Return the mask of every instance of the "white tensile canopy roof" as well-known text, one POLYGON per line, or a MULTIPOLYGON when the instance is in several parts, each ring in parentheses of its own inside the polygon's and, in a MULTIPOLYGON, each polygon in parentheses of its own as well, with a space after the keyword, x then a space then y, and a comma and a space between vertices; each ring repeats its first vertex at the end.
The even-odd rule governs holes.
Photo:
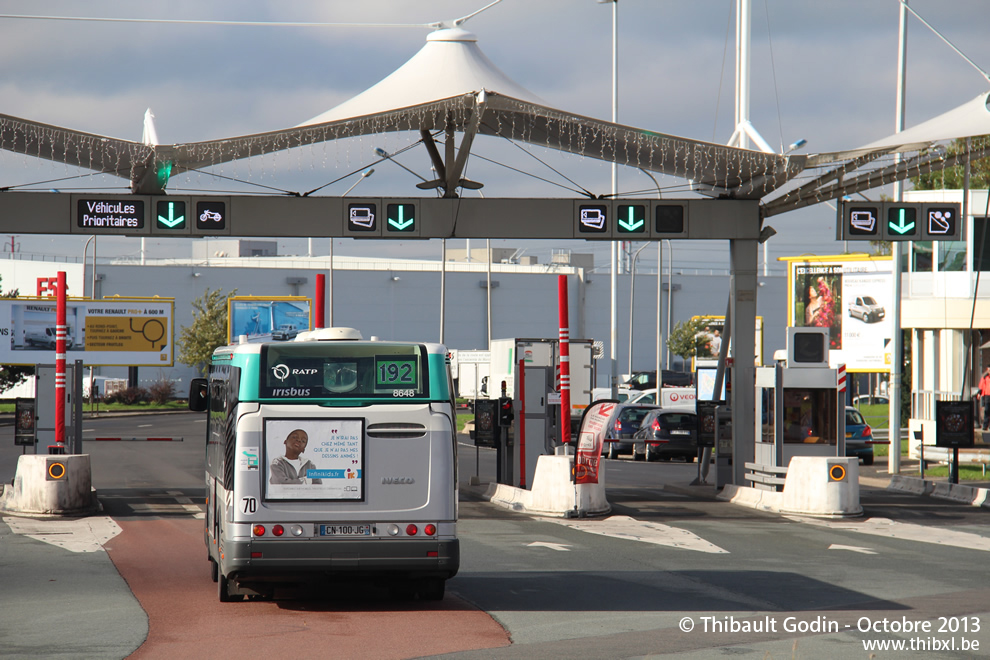
POLYGON ((460 28, 436 30, 428 35, 426 45, 401 67, 380 82, 349 100, 301 124, 308 126, 391 112, 402 107, 413 107, 484 90, 536 105, 545 105, 541 99, 506 76, 478 47, 475 35, 460 28))
POLYGON ((808 182, 767 202, 763 213, 770 215, 880 187, 900 180, 960 164, 968 157, 974 160, 990 155, 990 145, 985 142, 968 152, 961 150, 949 157, 938 144, 965 138, 990 135, 990 93, 984 92, 968 102, 911 128, 852 150, 811 155, 806 162, 807 172, 817 170, 823 172, 808 182))
POLYGON ((953 111, 903 133, 852 151, 808 156, 774 154, 689 139, 609 122, 553 108, 505 75, 482 52, 474 35, 460 28, 444 28, 430 33, 423 48, 399 69, 363 93, 295 127, 204 142, 167 145, 146 144, 87 133, 0 114, 0 148, 128 178, 135 193, 152 194, 163 192, 170 175, 260 155, 342 138, 396 131, 419 131, 439 177, 430 187, 441 188, 448 197, 468 182, 460 178, 476 134, 499 136, 687 179, 701 192, 721 197, 764 198, 785 186, 791 189, 764 204, 768 215, 873 187, 946 166, 945 155, 920 151, 941 140, 990 134, 990 117, 985 94, 953 111), (433 142, 435 133, 444 132, 447 143, 446 163, 433 142), (908 150, 919 153, 893 166, 883 160, 908 150), (451 157, 455 132, 464 133, 455 157, 451 157), (796 185, 810 171, 814 178, 810 182, 796 185))

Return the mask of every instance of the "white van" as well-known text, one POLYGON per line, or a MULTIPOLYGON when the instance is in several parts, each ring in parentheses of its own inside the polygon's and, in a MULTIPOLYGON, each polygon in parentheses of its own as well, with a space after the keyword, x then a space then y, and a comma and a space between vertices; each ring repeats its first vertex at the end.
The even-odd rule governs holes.
MULTIPOLYGON (((56 328, 52 325, 51 327, 28 329, 24 338, 26 345, 46 348, 54 350, 56 347, 56 328)), ((67 334, 66 341, 66 350, 72 348, 73 344, 70 327, 67 334)))

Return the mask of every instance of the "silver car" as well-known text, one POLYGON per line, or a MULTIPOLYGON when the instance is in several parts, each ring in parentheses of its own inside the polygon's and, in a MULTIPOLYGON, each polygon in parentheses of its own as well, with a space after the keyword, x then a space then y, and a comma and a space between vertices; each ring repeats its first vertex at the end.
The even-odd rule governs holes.
POLYGON ((617 459, 620 454, 631 454, 633 447, 633 436, 640 428, 641 424, 653 410, 657 410, 656 406, 647 406, 624 404, 620 404, 604 437, 602 453, 610 459, 617 459))

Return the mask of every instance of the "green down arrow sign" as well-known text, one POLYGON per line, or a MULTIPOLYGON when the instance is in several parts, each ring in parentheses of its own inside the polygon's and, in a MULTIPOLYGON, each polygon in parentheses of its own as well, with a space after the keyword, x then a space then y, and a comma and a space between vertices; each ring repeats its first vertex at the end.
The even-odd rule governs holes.
POLYGON ((175 228, 184 223, 185 219, 183 202, 160 202, 158 205, 158 212, 157 219, 159 224, 168 228, 175 228), (163 206, 167 208, 167 217, 162 214, 163 206), (179 205, 178 216, 176 213, 176 206, 179 205))
POLYGON ((415 206, 411 204, 389 204, 387 210, 387 221, 390 228, 394 231, 411 231, 415 222, 415 206))
POLYGON ((915 209, 911 208, 892 208, 889 215, 894 216, 892 220, 888 215, 888 229, 892 232, 902 235, 913 233, 916 225, 915 220, 915 209))
POLYGON ((642 205, 620 205, 617 222, 620 232, 635 233, 642 232, 645 225, 646 207, 642 205))

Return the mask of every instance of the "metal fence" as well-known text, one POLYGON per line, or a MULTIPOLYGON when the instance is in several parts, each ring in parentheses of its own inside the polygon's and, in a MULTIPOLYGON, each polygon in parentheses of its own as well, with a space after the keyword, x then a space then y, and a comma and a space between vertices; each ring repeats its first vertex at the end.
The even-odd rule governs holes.
POLYGON ((931 420, 935 420, 935 401, 957 401, 961 400, 961 396, 959 392, 951 391, 930 391, 923 390, 912 392, 912 396, 911 417, 915 419, 931 420))

